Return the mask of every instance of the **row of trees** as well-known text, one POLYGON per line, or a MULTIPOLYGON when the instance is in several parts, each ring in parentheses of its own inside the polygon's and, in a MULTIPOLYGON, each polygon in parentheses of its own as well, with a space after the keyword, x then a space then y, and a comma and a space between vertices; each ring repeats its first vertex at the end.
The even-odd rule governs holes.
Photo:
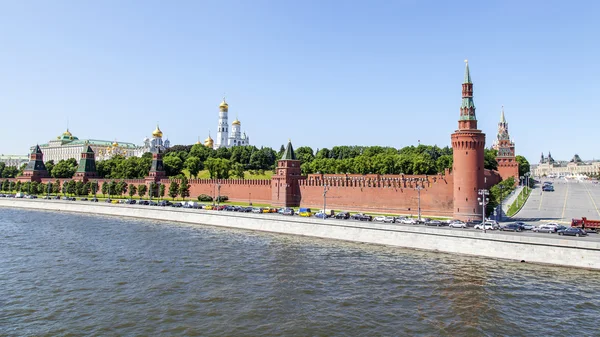
MULTIPOLYGON (((325 148, 315 151, 307 146, 296 148, 296 156, 300 161, 303 174, 317 173, 390 174, 432 174, 443 173, 445 169, 451 169, 453 162, 453 150, 449 147, 441 148, 437 146, 418 145, 400 148, 373 146, 336 146, 331 149, 325 148)), ((244 170, 274 170, 276 163, 281 157, 285 149, 282 144, 278 153, 269 147, 239 146, 214 150, 201 144, 187 146, 177 145, 166 150, 163 156, 163 163, 167 176, 175 178, 184 178, 183 170, 188 170, 190 177, 197 177, 199 172, 205 169, 208 170, 211 178, 222 179, 233 177, 244 179, 244 170)), ((96 162, 99 177, 107 179, 139 179, 147 176, 151 167, 152 153, 146 153, 141 157, 128 157, 116 156, 110 159, 96 162)), ((53 178, 71 178, 77 170, 77 161, 73 159, 59 161, 56 165, 53 161, 46 162, 46 167, 53 178)), ((484 159, 484 168, 493 170, 497 169, 496 150, 485 148, 484 159)), ((13 177, 18 175, 24 167, 17 172, 16 168, 6 167, 0 162, 0 177, 13 177)), ((529 164, 523 156, 517 156, 520 176, 529 171, 529 164)))

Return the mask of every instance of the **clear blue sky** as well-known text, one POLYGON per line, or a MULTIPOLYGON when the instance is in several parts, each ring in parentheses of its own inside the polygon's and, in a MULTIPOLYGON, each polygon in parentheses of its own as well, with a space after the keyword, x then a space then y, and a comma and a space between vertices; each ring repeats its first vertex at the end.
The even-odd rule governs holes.
POLYGON ((309 145, 314 149, 339 145, 379 145, 399 147, 422 144, 450 145, 450 134, 457 128, 465 58, 469 59, 480 128, 487 134, 487 146, 493 142, 502 104, 519 154, 536 163, 541 152, 552 151, 554 159, 570 159, 576 151, 583 159, 600 158, 597 135, 600 107, 600 2, 586 1, 367 1, 360 3, 344 1, 52 1, 3 1, 0 5, 0 105, 2 123, 1 153, 26 153, 32 144, 46 142, 65 131, 68 119, 70 130, 80 138, 108 139, 138 143, 154 129, 156 120, 173 144, 191 144, 216 132, 219 104, 224 92, 230 105, 230 123, 237 114, 253 145, 277 148, 291 138, 295 146, 309 145))

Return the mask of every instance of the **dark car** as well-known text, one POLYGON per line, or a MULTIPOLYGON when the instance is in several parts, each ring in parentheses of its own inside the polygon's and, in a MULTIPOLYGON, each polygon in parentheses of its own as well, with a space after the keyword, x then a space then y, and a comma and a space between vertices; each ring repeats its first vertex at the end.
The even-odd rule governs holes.
POLYGON ((49 200, 53 198, 50 196, 45 196, 44 195, 43 199, 49 200))
POLYGON ((182 203, 178 202, 177 202, 175 203, 174 203, 170 206, 175 207, 179 208, 182 207, 182 203))
POLYGON ((500 228, 501 231, 510 231, 519 232, 523 230, 522 226, 520 224, 514 223, 510 223, 500 228))
POLYGON ((98 202, 98 200, 95 196, 94 198, 89 199, 90 202, 98 202))
POLYGON ((357 213, 350 216, 350 219, 354 220, 365 221, 372 221, 372 216, 361 213, 357 213))
POLYGON ((576 236, 578 237, 583 236, 587 236, 587 234, 583 229, 577 228, 567 228, 565 229, 561 229, 557 231, 558 235, 572 236, 576 236))
POLYGON ((554 191, 554 187, 551 185, 546 185, 542 187, 542 190, 545 191, 554 191))
POLYGON ((109 198, 108 198, 104 201, 107 203, 112 203, 112 200, 109 198))
POLYGON ((247 207, 243 207, 238 211, 243 212, 247 213, 252 212, 253 208, 254 207, 249 206, 247 207))
POLYGON ((80 201, 88 201, 88 198, 84 197, 80 198, 80 201))
POLYGON ((350 213, 348 212, 340 212, 338 213, 334 216, 336 220, 337 219, 349 219, 350 217, 350 213))

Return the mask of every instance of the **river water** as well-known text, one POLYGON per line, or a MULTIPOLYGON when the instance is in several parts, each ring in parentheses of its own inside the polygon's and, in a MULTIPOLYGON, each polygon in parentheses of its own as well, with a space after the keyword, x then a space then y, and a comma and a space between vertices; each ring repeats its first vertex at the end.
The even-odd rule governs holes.
POLYGON ((396 248, 165 222, 0 208, 0 336, 69 336, 87 335, 110 336, 499 336, 600 336, 600 272, 407 250, 396 248))

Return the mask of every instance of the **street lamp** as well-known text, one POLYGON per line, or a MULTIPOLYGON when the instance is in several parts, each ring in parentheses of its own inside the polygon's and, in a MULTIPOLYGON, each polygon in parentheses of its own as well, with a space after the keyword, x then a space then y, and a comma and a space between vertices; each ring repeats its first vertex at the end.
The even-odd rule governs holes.
POLYGON ((486 189, 479 189, 478 194, 481 197, 478 197, 479 205, 483 206, 482 207, 482 225, 484 232, 485 233, 486 233, 485 222, 485 210, 486 206, 489 202, 489 197, 488 199, 489 191, 486 189))
POLYGON ((249 192, 249 206, 252 206, 251 197, 251 192, 249 192))
POLYGON ((221 186, 220 183, 217 183, 218 194, 217 201, 217 208, 219 207, 220 199, 220 190, 221 186))
POLYGON ((418 222, 421 222, 421 208, 420 195, 420 191, 424 188, 420 185, 416 185, 418 186, 414 189, 416 189, 418 193, 418 222))
POLYGON ((323 216, 323 220, 325 220, 327 216, 326 213, 326 195, 329 190, 327 187, 327 184, 324 184, 324 188, 323 193, 324 201, 323 216))
POLYGON ((50 195, 49 197, 50 194, 51 184, 49 181, 47 184, 47 198, 50 199, 50 195))
POLYGON ((499 183, 499 187, 501 191, 500 200, 500 204, 499 217, 500 221, 502 221, 503 203, 504 196, 503 193, 504 185, 500 185, 499 183))

